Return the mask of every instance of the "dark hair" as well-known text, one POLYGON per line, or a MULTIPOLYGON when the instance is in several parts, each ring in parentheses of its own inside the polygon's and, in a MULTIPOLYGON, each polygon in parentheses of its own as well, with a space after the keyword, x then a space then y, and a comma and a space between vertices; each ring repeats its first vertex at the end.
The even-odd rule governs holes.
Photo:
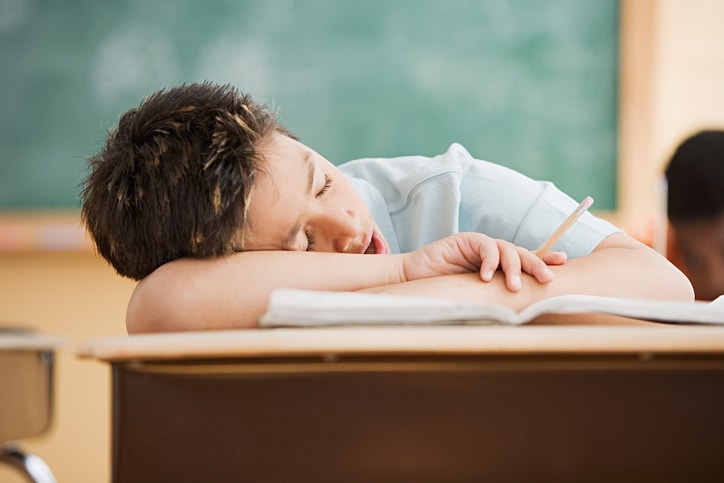
POLYGON ((121 116, 117 128, 110 131, 100 152, 89 160, 90 172, 83 183, 81 216, 99 252, 121 275, 139 280, 166 262, 182 257, 203 257, 227 255, 239 249, 255 177, 262 164, 261 145, 274 130, 285 132, 268 110, 231 86, 203 83, 185 85, 157 92, 121 116))
POLYGON ((705 130, 697 133, 688 138, 679 145, 670 160, 665 172, 668 185, 668 217, 673 222, 684 222, 696 219, 715 217, 724 212, 724 131, 718 130, 705 130))

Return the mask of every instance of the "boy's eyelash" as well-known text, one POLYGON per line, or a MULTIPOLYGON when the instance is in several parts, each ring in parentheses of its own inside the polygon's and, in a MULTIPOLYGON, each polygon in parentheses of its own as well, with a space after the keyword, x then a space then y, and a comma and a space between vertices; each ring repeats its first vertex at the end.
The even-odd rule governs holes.
POLYGON ((317 193, 317 197, 324 195, 328 190, 331 186, 332 180, 329 176, 325 174, 325 182, 323 188, 317 193))
POLYGON ((306 251, 310 251, 313 249, 314 241, 314 236, 312 232, 308 230, 304 232, 307 239, 307 246, 306 251))
MULTIPOLYGON (((316 196, 319 197, 325 194, 329 189, 333 180, 329 176, 325 174, 325 181, 324 185, 320 191, 318 192, 316 196)), ((310 230, 305 231, 305 235, 307 239, 307 246, 306 251, 310 251, 313 250, 314 242, 314 235, 310 230)))

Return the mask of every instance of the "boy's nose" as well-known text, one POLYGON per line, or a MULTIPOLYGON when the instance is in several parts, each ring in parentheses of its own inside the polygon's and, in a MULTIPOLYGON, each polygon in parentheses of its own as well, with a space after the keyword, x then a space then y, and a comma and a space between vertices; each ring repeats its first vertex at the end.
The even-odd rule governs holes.
POLYGON ((346 252, 357 247, 352 246, 354 241, 360 234, 360 225, 356 211, 343 209, 335 209, 326 211, 319 216, 316 229, 317 235, 315 243, 320 251, 346 252))

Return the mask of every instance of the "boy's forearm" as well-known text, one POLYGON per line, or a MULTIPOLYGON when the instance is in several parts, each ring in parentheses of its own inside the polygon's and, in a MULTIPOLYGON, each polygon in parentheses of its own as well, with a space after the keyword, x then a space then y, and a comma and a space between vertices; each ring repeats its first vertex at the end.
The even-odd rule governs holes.
POLYGON ((694 296, 691 284, 684 274, 662 256, 650 248, 621 233, 610 236, 598 245, 591 255, 572 261, 569 273, 564 274, 562 290, 573 293, 586 293, 612 297, 691 301, 694 296))
POLYGON ((475 273, 444 276, 413 281, 401 284, 366 289, 371 292, 392 294, 437 297, 476 302, 494 302, 519 310, 541 299, 558 295, 573 294, 588 294, 614 297, 671 300, 693 300, 693 292, 687 278, 667 261, 647 247, 621 234, 617 234, 608 238, 590 255, 569 261, 562 265, 549 267, 556 273, 552 283, 542 284, 526 274, 522 274, 523 288, 518 292, 510 292, 505 286, 503 274, 498 271, 491 282, 482 283, 475 273))
POLYGON ((403 282, 402 255, 357 255, 328 253, 280 251, 243 252, 229 257, 202 260, 186 259, 173 261, 161 267, 139 283, 129 303, 127 313, 127 328, 130 333, 146 332, 254 327, 257 319, 266 309, 270 291, 281 287, 323 290, 351 291, 403 282))
POLYGON ((481 267, 487 279, 499 264, 509 277, 508 284, 517 290, 516 279, 522 268, 543 280, 554 276, 538 257, 509 243, 475 233, 461 233, 443 239, 410 253, 390 255, 375 255, 286 251, 252 251, 221 258, 201 260, 184 259, 171 262, 161 267, 141 282, 134 292, 127 311, 127 330, 133 332, 202 329, 217 329, 254 326, 258 318, 266 309, 269 295, 274 289, 287 288, 340 291, 349 291, 400 284, 409 280, 474 271, 478 277, 481 267))

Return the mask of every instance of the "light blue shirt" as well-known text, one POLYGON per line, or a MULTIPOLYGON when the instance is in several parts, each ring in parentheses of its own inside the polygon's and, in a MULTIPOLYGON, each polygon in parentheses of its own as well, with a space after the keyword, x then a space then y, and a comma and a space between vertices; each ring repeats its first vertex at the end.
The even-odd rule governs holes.
MULTIPOLYGON (((514 170, 492 163, 475 159, 460 144, 452 144, 445 153, 434 157, 412 156, 393 158, 364 158, 342 164, 339 168, 363 197, 394 253, 408 252, 454 233, 471 231, 506 240, 531 250, 537 249, 555 230, 579 204, 549 182, 535 181, 514 170)), ((620 230, 608 222, 586 212, 552 249, 566 252, 570 259, 588 254, 607 236, 620 230)))

